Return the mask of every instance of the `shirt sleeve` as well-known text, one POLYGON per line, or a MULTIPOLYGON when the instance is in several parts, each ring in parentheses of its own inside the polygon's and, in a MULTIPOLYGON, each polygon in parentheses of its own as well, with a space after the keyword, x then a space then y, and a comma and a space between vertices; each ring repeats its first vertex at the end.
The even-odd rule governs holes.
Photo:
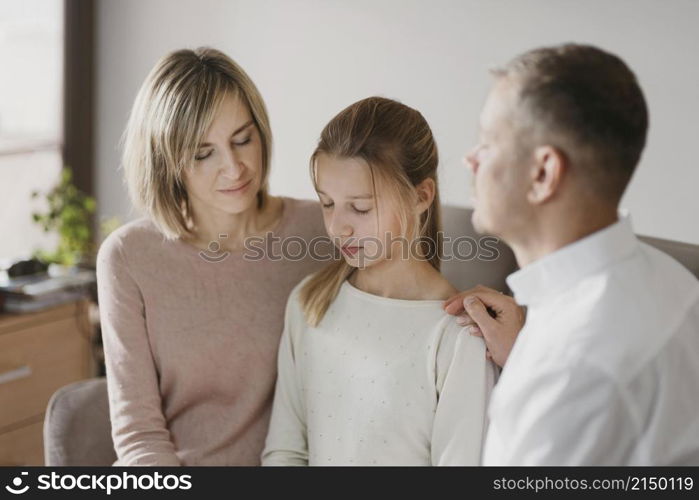
POLYGON ((105 357, 113 442, 118 459, 117 465, 160 466, 180 465, 163 413, 157 373, 149 342, 145 319, 145 309, 141 292, 130 271, 123 254, 122 241, 113 235, 101 246, 97 260, 97 275, 100 319, 105 357))
POLYGON ((262 456, 262 466, 299 466, 308 465, 308 450, 305 406, 302 399, 300 374, 297 363, 294 339, 299 337, 305 323, 303 314, 298 305, 297 293, 292 293, 288 299, 285 316, 284 330, 281 339, 278 355, 278 371, 271 419, 265 447, 262 456))
POLYGON ((639 434, 639 428, 618 384, 597 366, 582 361, 563 363, 559 362, 556 366, 544 368, 524 381, 518 381, 516 390, 497 395, 497 403, 494 407, 484 455, 484 464, 501 466, 522 465, 555 466, 600 466, 625 464, 639 434))
POLYGON ((436 384, 438 399, 434 417, 431 444, 431 461, 433 465, 479 465, 486 426, 487 405, 495 378, 495 366, 486 359, 484 342, 479 338, 469 335, 465 329, 450 323, 441 340, 436 355, 436 384))

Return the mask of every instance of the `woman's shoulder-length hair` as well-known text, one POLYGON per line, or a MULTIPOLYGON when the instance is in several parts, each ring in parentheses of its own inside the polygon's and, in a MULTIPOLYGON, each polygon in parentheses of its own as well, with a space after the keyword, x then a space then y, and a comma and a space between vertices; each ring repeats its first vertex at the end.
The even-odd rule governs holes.
POLYGON ((215 49, 206 47, 193 50, 186 49, 174 51, 160 59, 142 84, 134 103, 123 138, 122 166, 130 198, 135 206, 146 213, 167 238, 174 239, 191 233, 191 209, 183 179, 183 170, 192 163, 198 146, 211 124, 218 108, 226 95, 234 95, 247 105, 262 141, 262 182, 257 196, 258 208, 262 208, 267 201, 269 169, 272 145, 272 137, 267 110, 261 95, 253 82, 241 67, 225 54, 215 49))

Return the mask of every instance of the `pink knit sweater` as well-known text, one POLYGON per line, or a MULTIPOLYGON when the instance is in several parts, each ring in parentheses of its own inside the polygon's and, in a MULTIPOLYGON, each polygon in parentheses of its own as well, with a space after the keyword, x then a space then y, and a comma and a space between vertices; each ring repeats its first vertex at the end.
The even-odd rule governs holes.
MULTIPOLYGON (((150 220, 142 219, 128 224, 111 234, 100 248, 97 265, 100 313, 106 361, 113 438, 119 465, 258 465, 268 425, 276 375, 276 359, 286 301, 291 289, 304 277, 324 265, 307 254, 301 259, 247 260, 254 252, 239 251, 220 261, 202 258, 198 250, 181 240, 166 241, 150 220)), ((315 202, 284 198, 283 217, 273 235, 281 239, 295 235, 306 241, 325 234, 319 205, 315 202)), ((298 242, 286 246, 295 255, 300 246, 298 242)), ((282 243, 272 243, 279 250, 282 243)))

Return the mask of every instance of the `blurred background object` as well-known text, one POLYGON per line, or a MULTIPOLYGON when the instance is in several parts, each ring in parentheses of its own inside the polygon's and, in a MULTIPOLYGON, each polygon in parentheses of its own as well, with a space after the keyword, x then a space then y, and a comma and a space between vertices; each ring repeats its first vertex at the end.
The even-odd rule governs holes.
POLYGON ((96 201, 93 197, 93 56, 94 2, 90 0, 3 0, 0 4, 0 202, 0 300, 4 309, 0 315, 0 465, 41 465, 43 461, 43 420, 49 398, 60 386, 102 374, 94 270, 96 201))

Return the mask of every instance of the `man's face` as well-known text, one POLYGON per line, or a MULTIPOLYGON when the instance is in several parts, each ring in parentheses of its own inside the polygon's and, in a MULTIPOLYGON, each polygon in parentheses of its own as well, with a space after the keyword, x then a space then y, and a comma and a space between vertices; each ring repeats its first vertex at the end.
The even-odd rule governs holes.
POLYGON ((516 84, 502 78, 496 81, 488 96, 480 116, 479 143, 466 157, 466 161, 473 174, 473 225, 478 232, 491 234, 502 237, 507 240, 527 219, 530 209, 525 196, 529 186, 527 162, 530 155, 524 154, 518 140, 516 123, 517 115, 517 92, 516 84))

